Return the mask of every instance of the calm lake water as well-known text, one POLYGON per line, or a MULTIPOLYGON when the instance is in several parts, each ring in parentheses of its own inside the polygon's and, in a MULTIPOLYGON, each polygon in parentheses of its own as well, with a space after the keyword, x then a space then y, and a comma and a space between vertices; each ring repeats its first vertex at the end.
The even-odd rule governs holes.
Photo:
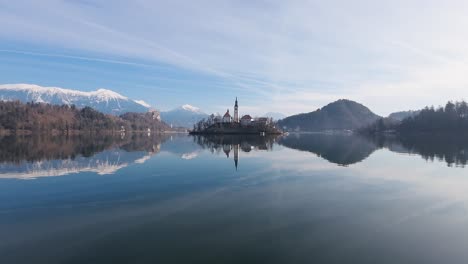
POLYGON ((195 137, 184 135, 159 135, 116 138, 0 138, 0 263, 300 263, 468 263, 468 171, 465 167, 468 157, 468 140, 461 138, 366 138, 344 134, 292 134, 285 137, 195 137))

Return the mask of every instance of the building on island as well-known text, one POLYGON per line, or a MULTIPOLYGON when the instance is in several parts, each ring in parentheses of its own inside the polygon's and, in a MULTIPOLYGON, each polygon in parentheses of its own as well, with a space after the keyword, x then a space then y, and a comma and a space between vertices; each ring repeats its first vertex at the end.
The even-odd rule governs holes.
POLYGON ((269 118, 265 117, 259 117, 257 118, 256 118, 255 122, 260 123, 258 124, 268 125, 270 122, 269 118))
POLYGON ((240 121, 241 125, 245 126, 250 125, 251 125, 253 118, 249 115, 244 115, 241 119, 240 121))
POLYGON ((280 130, 276 128, 274 123, 271 118, 263 117, 258 117, 254 118, 250 115, 246 114, 240 117, 238 100, 236 96, 233 115, 232 116, 229 109, 227 109, 224 115, 217 114, 213 114, 195 124, 193 130, 189 133, 194 134, 268 134, 281 134, 280 130))
POLYGON ((239 109, 237 97, 236 98, 234 106, 234 114, 232 117, 228 108, 226 112, 222 118, 219 116, 214 116, 214 115, 210 118, 210 122, 213 123, 238 123, 242 126, 249 126, 259 124, 263 125, 267 125, 271 123, 270 119, 266 117, 260 117, 254 118, 247 114, 239 118, 239 109))
POLYGON ((234 108, 234 122, 239 123, 239 116, 238 109, 238 105, 237 96, 236 98, 234 108))
POLYGON ((231 118, 232 120, 230 113, 229 114, 229 109, 226 110, 228 111, 224 114, 223 118, 222 122, 223 120, 223 123, 231 123, 231 118))

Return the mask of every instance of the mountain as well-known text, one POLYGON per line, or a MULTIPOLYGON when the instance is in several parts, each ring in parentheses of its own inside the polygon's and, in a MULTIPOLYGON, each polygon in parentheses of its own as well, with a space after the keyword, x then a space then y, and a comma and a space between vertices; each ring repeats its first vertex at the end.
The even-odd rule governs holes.
POLYGON ((152 107, 143 101, 132 100, 113 91, 104 89, 88 92, 67 89, 56 87, 45 87, 29 84, 5 84, 0 86, 0 100, 5 101, 11 101, 18 100, 24 103, 29 102, 45 103, 57 105, 74 105, 79 108, 90 107, 102 113, 118 115, 128 112, 146 112, 152 107))
POLYGON ((288 131, 313 131, 336 130, 350 130, 359 128, 371 124, 381 117, 375 114, 363 105, 353 101, 342 99, 324 106, 324 107, 313 112, 294 115, 283 119, 278 122, 279 126, 288 131))
POLYGON ((279 120, 285 118, 286 116, 285 114, 277 112, 269 112, 262 115, 265 117, 270 117, 274 119, 272 120, 279 120))
POLYGON ((181 127, 192 128, 194 124, 204 118, 208 118, 208 114, 204 113, 198 108, 187 104, 182 106, 181 106, 172 110, 164 112, 161 112, 161 119, 166 123, 175 127, 181 127))
POLYGON ((388 117, 396 120, 401 121, 406 118, 411 117, 418 115, 421 111, 420 110, 414 111, 411 110, 407 111, 403 111, 391 113, 388 117))

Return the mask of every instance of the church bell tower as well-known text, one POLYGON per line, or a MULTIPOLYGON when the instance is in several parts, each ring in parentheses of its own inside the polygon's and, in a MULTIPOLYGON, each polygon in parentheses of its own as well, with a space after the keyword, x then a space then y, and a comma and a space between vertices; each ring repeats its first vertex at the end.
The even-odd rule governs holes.
POLYGON ((236 99, 234 109, 234 122, 239 122, 239 116, 238 109, 238 105, 237 96, 236 99))

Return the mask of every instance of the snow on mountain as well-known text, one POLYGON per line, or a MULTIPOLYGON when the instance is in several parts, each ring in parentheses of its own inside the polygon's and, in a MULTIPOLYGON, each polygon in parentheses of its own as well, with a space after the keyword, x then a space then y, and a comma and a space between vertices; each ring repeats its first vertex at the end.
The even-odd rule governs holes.
POLYGON ((168 124, 172 124, 172 126, 177 127, 181 127, 192 128, 194 124, 204 118, 208 118, 208 115, 202 111, 197 107, 188 104, 184 105, 169 111, 161 112, 161 116, 162 120, 168 124))
POLYGON ((148 153, 143 151, 131 152, 120 149, 109 149, 90 157, 86 157, 78 154, 77 157, 59 160, 47 160, 35 161, 30 164, 17 164, 9 163, 3 164, 2 171, 0 171, 0 179, 16 178, 17 179, 27 179, 29 180, 44 177, 48 177, 63 176, 83 172, 93 172, 102 175, 113 174, 119 170, 128 166, 133 163, 142 164, 151 158, 154 153, 148 153))
POLYGON ((142 100, 134 100, 135 102, 145 107, 150 108, 151 108, 151 104, 150 106, 149 104, 142 100))
POLYGON ((202 113, 200 109, 200 108, 187 104, 184 105, 180 107, 182 108, 182 109, 193 112, 198 113, 202 113))
POLYGON ((4 84, 0 86, 0 100, 18 100, 24 102, 32 102, 46 103, 58 105, 74 105, 79 108, 89 106, 104 113, 114 114, 118 115, 127 112, 146 112, 152 107, 143 101, 132 100, 116 92, 106 89, 100 89, 88 92, 61 88, 59 87, 47 87, 31 84, 4 84))
POLYGON ((285 118, 286 116, 285 114, 277 112, 269 112, 264 114, 265 117, 270 117, 274 119, 275 120, 279 120, 285 118))

